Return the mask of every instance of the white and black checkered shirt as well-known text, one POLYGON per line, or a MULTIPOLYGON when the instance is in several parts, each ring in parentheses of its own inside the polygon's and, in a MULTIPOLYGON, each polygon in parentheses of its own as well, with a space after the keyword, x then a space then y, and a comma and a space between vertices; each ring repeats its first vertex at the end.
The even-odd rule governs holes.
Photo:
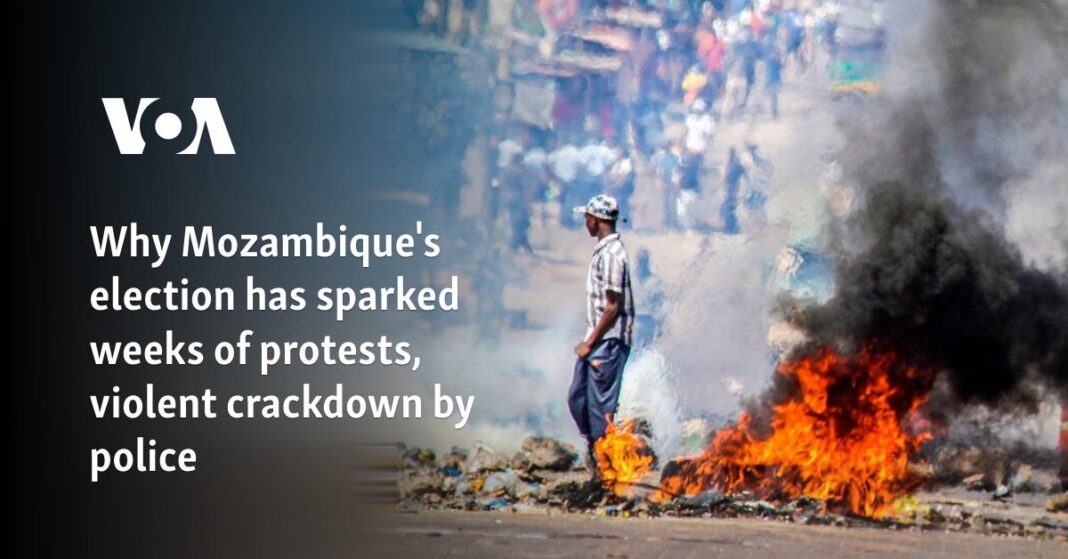
POLYGON ((602 339, 618 338, 629 346, 632 345, 633 322, 635 317, 629 265, 626 250, 620 239, 619 233, 613 233, 603 238, 596 244, 587 276, 587 314, 586 318, 587 328, 586 335, 587 339, 601 319, 607 303, 606 290, 614 291, 622 295, 620 315, 612 327, 603 335, 602 339))

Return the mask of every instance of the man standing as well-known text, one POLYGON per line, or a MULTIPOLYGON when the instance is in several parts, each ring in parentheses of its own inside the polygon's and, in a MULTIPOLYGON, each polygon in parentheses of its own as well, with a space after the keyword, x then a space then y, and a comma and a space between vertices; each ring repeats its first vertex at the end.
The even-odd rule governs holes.
POLYGON ((597 238, 587 276, 586 332, 583 339, 574 349, 577 358, 569 394, 569 409, 581 434, 587 442, 587 464, 596 482, 599 476, 593 446, 604 435, 618 404, 623 370, 631 349, 634 312, 629 265, 625 248, 616 229, 616 224, 619 214, 618 202, 611 196, 600 194, 591 198, 586 206, 574 208, 576 213, 584 213, 586 229, 591 236, 597 238))

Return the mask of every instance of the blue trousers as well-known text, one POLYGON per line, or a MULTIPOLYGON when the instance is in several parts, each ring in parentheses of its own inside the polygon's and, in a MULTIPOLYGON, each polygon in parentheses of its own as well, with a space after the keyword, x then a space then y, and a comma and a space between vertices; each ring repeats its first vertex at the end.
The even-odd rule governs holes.
POLYGON ((622 372, 630 352, 630 347, 617 338, 609 338, 597 342, 588 358, 576 360, 573 379, 569 391, 569 409, 578 429, 589 445, 604 436, 607 428, 606 413, 616 413, 622 380, 622 372))

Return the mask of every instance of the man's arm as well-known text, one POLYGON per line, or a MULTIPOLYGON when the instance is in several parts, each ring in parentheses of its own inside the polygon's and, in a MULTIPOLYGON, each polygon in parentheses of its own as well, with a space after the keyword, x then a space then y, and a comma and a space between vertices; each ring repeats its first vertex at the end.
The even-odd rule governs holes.
POLYGON ((581 359, 586 359, 591 352, 593 345, 600 341, 604 334, 613 327, 621 312, 622 304, 622 293, 607 288, 605 292, 606 298, 605 310, 600 320, 587 339, 576 346, 575 351, 576 355, 581 359))

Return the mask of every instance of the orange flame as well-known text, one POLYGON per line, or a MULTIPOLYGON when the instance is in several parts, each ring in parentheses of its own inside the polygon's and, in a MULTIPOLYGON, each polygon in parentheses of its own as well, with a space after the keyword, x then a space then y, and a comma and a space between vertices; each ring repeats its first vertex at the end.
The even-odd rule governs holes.
POLYGON ((893 500, 914 490, 920 481, 908 470, 908 460, 931 435, 927 432, 911 434, 902 425, 926 401, 932 378, 931 372, 902 364, 895 354, 864 351, 852 358, 843 357, 824 347, 814 356, 781 362, 776 372, 797 385, 792 397, 772 407, 769 425, 761 430, 747 413, 742 413, 736 426, 717 431, 710 445, 701 455, 683 460, 678 471, 661 480, 661 491, 655 496, 662 500, 679 494, 693 495, 714 486, 728 493, 748 490, 761 499, 793 499, 803 496, 820 499, 830 507, 877 519, 894 513, 893 500))
POLYGON ((596 441, 594 446, 601 482, 606 489, 612 489, 617 496, 625 497, 631 494, 632 484, 641 480, 648 474, 652 467, 654 458, 652 453, 645 441, 634 433, 634 421, 629 419, 617 429, 610 421, 605 435, 596 441))

